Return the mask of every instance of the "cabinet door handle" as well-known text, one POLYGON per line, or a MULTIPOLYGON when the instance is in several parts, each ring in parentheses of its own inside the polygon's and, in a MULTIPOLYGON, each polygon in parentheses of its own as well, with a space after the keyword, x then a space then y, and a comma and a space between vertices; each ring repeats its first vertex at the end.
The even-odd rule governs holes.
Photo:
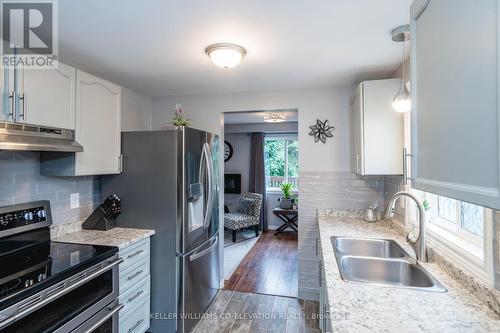
POLYGON ((128 330, 128 333, 130 333, 134 331, 144 320, 145 319, 142 319, 138 321, 128 330))
POLYGON ((140 254, 145 250, 142 249, 138 251, 133 254, 127 256, 127 259, 130 259, 140 254))
POLYGON ((142 273, 143 273, 143 270, 140 270, 138 271, 132 275, 127 278, 128 281, 129 279, 129 281, 133 279, 142 273))
POLYGON ((408 180, 412 181, 413 179, 412 177, 408 176, 409 170, 408 160, 407 160, 409 156, 410 158, 413 156, 412 154, 407 152, 407 147, 403 148, 403 167, 402 165, 403 171, 403 184, 404 186, 408 185, 408 180))
POLYGON ((9 114, 9 116, 11 116, 13 121, 17 120, 16 119, 16 98, 17 96, 16 91, 11 91, 13 92, 9 95, 10 103, 11 101, 10 106, 11 110, 9 114))
POLYGON ((319 254, 319 238, 316 238, 316 245, 315 243, 316 247, 316 256, 320 255, 319 254))
POLYGON ((23 111, 22 115, 20 112, 19 116, 24 120, 27 120, 27 106, 26 99, 27 99, 25 94, 23 93, 19 98, 22 102, 22 107, 23 111))
POLYGON ((133 301, 142 294, 143 294, 144 290, 142 290, 138 292, 133 296, 128 299, 128 303, 129 303, 133 301))
POLYGON ((319 265, 319 285, 321 288, 322 284, 322 263, 320 260, 319 265))

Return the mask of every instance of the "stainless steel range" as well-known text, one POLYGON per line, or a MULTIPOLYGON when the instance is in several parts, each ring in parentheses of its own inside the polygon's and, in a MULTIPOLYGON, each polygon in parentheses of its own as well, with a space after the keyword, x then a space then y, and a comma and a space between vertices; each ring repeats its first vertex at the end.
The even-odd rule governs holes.
POLYGON ((118 301, 118 265, 120 261, 115 247, 86 245, 51 242, 50 237, 51 214, 49 201, 39 201, 0 208, 0 332, 59 332, 118 332, 118 312, 122 306, 118 301))

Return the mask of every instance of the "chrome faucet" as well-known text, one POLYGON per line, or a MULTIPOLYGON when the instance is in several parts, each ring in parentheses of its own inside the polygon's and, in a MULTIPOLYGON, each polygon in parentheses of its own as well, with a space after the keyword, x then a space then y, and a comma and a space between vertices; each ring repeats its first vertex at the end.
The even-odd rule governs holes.
POLYGON ((426 250, 425 235, 425 223, 424 214, 425 210, 420 200, 413 194, 409 192, 405 191, 400 191, 393 195, 388 204, 384 216, 385 219, 392 218, 395 212, 395 204, 398 198, 403 197, 407 197, 412 199, 416 204, 418 209, 419 221, 419 232, 418 237, 413 241, 410 236, 411 231, 406 235, 406 240, 410 245, 413 249, 415 253, 417 261, 427 262, 426 250))

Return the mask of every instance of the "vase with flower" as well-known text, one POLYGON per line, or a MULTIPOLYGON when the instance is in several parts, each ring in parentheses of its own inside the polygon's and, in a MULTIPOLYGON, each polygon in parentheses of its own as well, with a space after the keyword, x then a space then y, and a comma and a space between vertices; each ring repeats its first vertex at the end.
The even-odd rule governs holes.
POLYGON ((175 127, 179 129, 186 126, 189 126, 191 121, 185 117, 185 112, 181 105, 180 104, 176 104, 173 117, 170 121, 170 123, 174 125, 175 127))

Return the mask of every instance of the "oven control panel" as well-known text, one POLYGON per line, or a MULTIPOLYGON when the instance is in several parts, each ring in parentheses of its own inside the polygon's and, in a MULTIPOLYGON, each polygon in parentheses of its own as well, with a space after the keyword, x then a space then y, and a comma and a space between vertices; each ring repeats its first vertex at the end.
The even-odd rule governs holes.
POLYGON ((14 211, 0 212, 0 231, 24 226, 40 222, 44 222, 48 221, 48 213, 47 208, 43 205, 33 207, 26 207, 23 209, 19 209, 14 211))

